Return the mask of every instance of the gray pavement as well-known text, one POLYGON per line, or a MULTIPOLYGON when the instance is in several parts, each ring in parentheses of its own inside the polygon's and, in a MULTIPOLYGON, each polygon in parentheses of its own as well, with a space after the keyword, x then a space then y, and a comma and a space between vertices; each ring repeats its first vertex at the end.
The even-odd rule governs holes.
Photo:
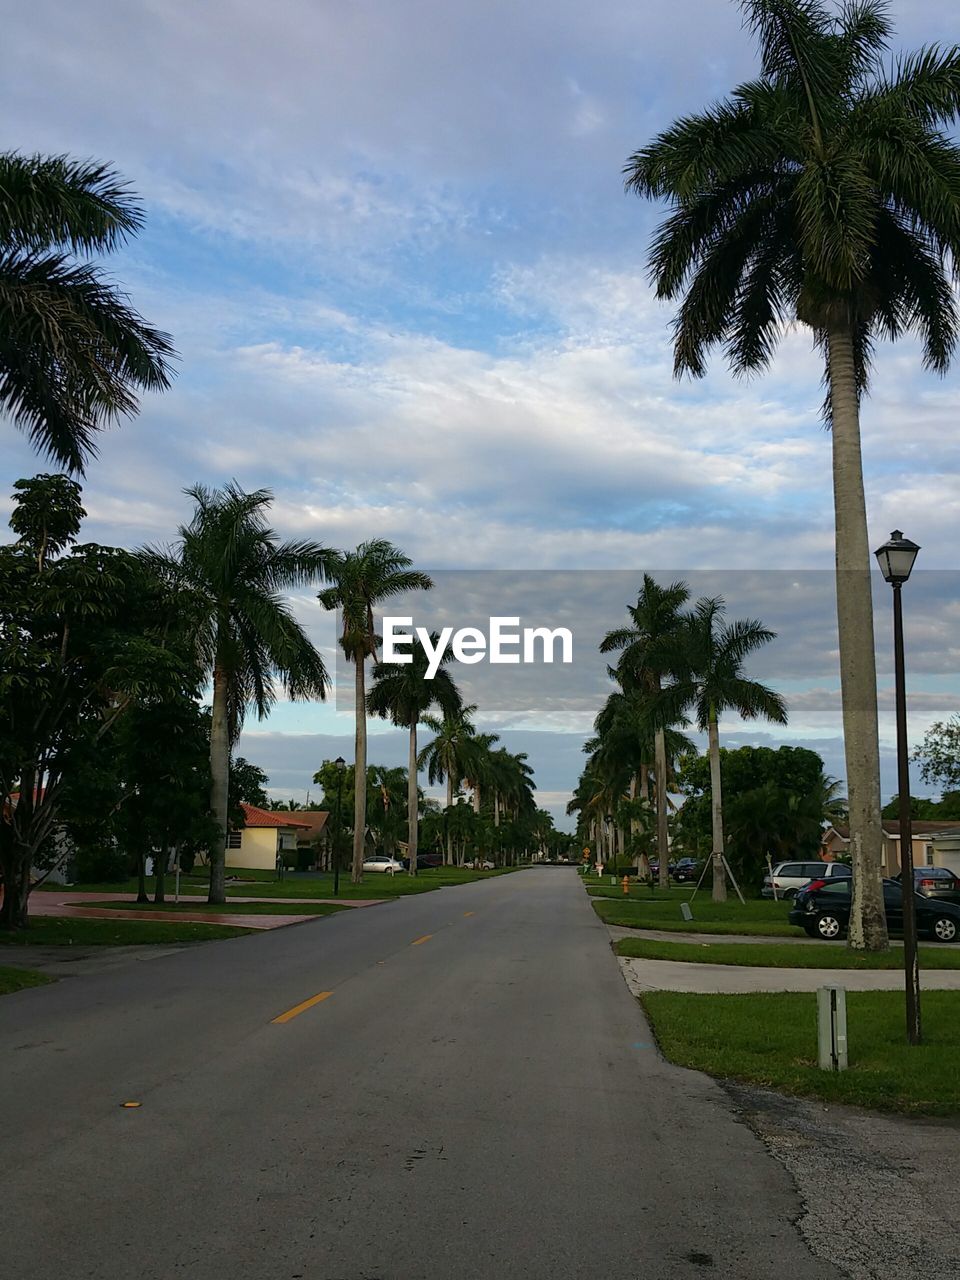
MULTIPOLYGON (((824 985, 839 984, 852 991, 891 990, 904 989, 903 970, 867 970, 758 967, 675 961, 620 958, 620 963, 629 988, 636 995, 655 990, 701 993, 814 992, 824 985)), ((921 989, 960 990, 960 970, 922 970, 921 989)))
POLYGON ((0 1005, 0 1129, 4 1136, 4 1186, 0 1201, 0 1239, 18 1280, 300 1280, 641 1280, 668 1280, 712 1274, 732 1280, 826 1280, 840 1274, 811 1252, 796 1226, 804 1208, 791 1177, 714 1081, 663 1062, 577 876, 552 869, 529 871, 310 922, 302 926, 178 951, 155 963, 127 963, 2 998, 0 1005), (281 1024, 272 1020, 330 992, 281 1024))

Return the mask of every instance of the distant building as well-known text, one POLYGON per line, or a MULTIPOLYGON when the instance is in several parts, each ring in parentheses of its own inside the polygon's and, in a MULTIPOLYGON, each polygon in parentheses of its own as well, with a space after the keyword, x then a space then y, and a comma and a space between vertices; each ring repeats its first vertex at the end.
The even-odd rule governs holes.
POLYGON ((247 804, 241 804, 245 823, 244 828, 228 831, 226 842, 226 863, 227 867, 275 870, 279 854, 296 854, 300 837, 309 833, 311 826, 304 819, 313 815, 261 809, 247 804))
MULTIPOLYGON (((913 862, 915 866, 945 866, 960 874, 960 821, 914 820, 911 825, 913 862)), ((882 822, 883 838, 881 857, 881 871, 886 878, 900 873, 900 821, 884 818, 882 822)), ((825 829, 821 838, 821 857, 827 860, 849 857, 849 826, 839 824, 825 829)))

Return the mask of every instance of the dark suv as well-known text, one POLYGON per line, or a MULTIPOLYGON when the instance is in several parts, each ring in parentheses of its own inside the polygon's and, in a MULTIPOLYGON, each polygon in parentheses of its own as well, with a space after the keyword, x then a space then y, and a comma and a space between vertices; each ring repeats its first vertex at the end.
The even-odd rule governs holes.
MULTIPOLYGON (((851 907, 851 879, 838 878, 830 880, 816 880, 798 891, 788 918, 790 923, 803 928, 809 936, 830 940, 837 940, 848 926, 851 907)), ((960 935, 960 906, 915 894, 916 913, 918 933, 927 934, 935 941, 954 942, 960 935)), ((883 880, 883 896, 887 927, 892 932, 903 931, 903 898, 900 884, 892 880, 883 880)))

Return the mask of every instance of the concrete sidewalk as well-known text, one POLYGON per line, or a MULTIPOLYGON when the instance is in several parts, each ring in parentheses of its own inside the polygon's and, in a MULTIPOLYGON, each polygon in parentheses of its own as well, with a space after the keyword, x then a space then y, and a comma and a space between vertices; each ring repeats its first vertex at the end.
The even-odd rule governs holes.
MULTIPOLYGON (((745 966, 620 958, 619 963, 631 992, 636 995, 658 990, 701 993, 814 992, 821 986, 835 984, 852 991, 899 990, 903 988, 903 972, 899 970, 810 969, 749 967, 745 966)), ((960 970, 922 970, 921 986, 927 989, 960 990, 960 970)))

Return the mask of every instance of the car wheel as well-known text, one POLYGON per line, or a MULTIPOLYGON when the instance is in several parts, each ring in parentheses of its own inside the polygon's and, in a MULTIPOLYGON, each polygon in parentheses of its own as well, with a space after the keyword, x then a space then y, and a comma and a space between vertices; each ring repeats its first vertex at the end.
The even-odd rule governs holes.
POLYGON ((797 892, 796 888, 784 890, 782 897, 786 900, 791 900, 795 897, 797 892))
POLYGON ((948 943, 955 941, 957 936, 957 925, 955 920, 951 917, 943 917, 939 916, 934 919, 932 926, 932 935, 937 941, 948 943))
POLYGON ((838 937, 842 931, 842 927, 838 918, 829 914, 824 914, 818 918, 815 926, 817 935, 821 938, 827 940, 832 940, 838 937))

